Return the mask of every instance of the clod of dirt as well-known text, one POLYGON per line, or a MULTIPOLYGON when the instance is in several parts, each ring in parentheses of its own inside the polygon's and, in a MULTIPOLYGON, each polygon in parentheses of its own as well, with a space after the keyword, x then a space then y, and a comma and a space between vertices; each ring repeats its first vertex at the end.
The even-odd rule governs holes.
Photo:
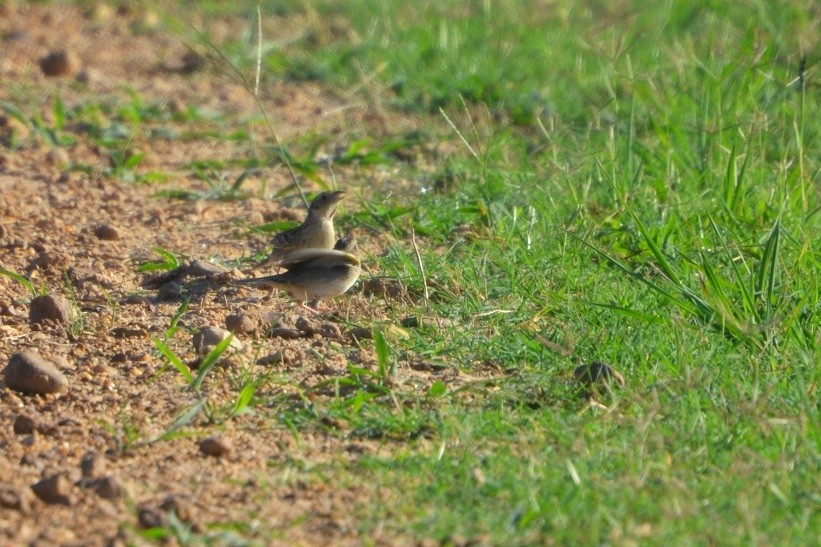
MULTIPOLYGON (((217 327, 209 326, 205 326, 191 338, 196 353, 201 356, 207 355, 211 351, 222 341, 232 335, 231 332, 217 327)), ((239 351, 243 350, 243 344, 235 335, 228 348, 239 351)))
POLYGON ((296 339, 302 337, 303 333, 298 330, 294 328, 284 327, 274 327, 269 332, 270 337, 277 337, 287 339, 296 339))
POLYGON ((49 77, 64 76, 70 75, 76 72, 80 66, 80 60, 72 51, 58 50, 50 53, 39 60, 40 67, 44 75, 49 77))
POLYGON ((221 458, 230 454, 232 450, 230 443, 226 440, 220 437, 209 437, 199 442, 199 450, 203 455, 221 458))
POLYGON ((256 332, 261 327, 261 319, 257 316, 242 313, 240 314, 233 314, 226 316, 226 326, 227 330, 236 334, 248 334, 256 332))
POLYGON ((116 327, 109 332, 113 337, 118 339, 133 338, 148 338, 148 331, 144 328, 137 326, 133 326, 129 327, 116 327))
POLYGON ((417 328, 423 325, 423 320, 418 316, 408 316, 401 319, 400 324, 402 327, 409 328, 417 328))
POLYGON ((80 463, 80 468, 83 477, 89 478, 102 476, 105 471, 105 459, 99 454, 88 452, 90 453, 85 454, 80 463))
POLYGON ((373 329, 369 327, 355 327, 350 328, 347 332, 347 336, 355 341, 358 340, 372 340, 374 336, 373 333, 373 329))
POLYGON ((94 234, 98 239, 106 241, 115 241, 120 239, 120 234, 119 230, 115 227, 108 224, 102 224, 94 229, 94 234))
POLYGON ((158 288, 158 299, 162 301, 175 301, 181 299, 182 295, 182 286, 175 281, 168 281, 158 288))
POLYGON ((29 415, 20 414, 15 419, 13 426, 13 430, 16 435, 28 435, 33 433, 36 429, 36 421, 29 415))
POLYGON ((323 323, 320 327, 319 333, 318 334, 324 338, 334 340, 341 340, 343 337, 341 330, 339 326, 333 323, 323 323))
POLYGON ((139 526, 145 529, 154 528, 162 528, 168 526, 168 519, 165 513, 156 508, 150 507, 143 507, 139 509, 138 516, 139 526))
POLYGON ((228 270, 219 265, 198 259, 192 259, 185 267, 185 274, 192 276, 211 276, 224 273, 228 270))
POLYGON ((181 60, 181 66, 179 70, 182 74, 191 74, 201 70, 206 66, 206 58, 192 50, 190 50, 184 54, 181 60))
POLYGON ((43 394, 60 392, 67 387, 67 379, 53 363, 47 360, 34 351, 30 350, 26 350, 12 355, 4 371, 4 378, 6 386, 16 391, 27 394, 43 394))
POLYGON ((29 319, 32 324, 40 324, 49 322, 64 325, 68 325, 72 319, 72 310, 70 302, 64 297, 60 295, 52 295, 48 294, 36 297, 31 301, 29 309, 29 319))
POLYGON ((43 479, 31 486, 32 491, 43 501, 49 504, 73 505, 74 501, 71 491, 72 485, 70 481, 62 474, 56 474, 43 479))
POLYGON ((299 316, 295 323, 295 327, 300 331, 308 335, 317 334, 321 332, 318 324, 312 322, 303 316, 299 316))
POLYGON ((5 485, 0 485, 0 508, 16 510, 26 512, 30 509, 30 500, 23 492, 19 492, 10 485, 5 485))
POLYGON ((85 480, 83 485, 89 490, 95 492, 100 498, 111 500, 120 498, 125 494, 125 489, 120 480, 114 476, 110 475, 103 477, 86 481, 85 480))
POLYGON ((585 387, 601 386, 613 383, 618 387, 622 387, 626 384, 622 375, 610 366, 601 362, 596 361, 589 364, 578 366, 573 373, 575 379, 585 387))
POLYGON ((386 299, 399 298, 404 296, 408 292, 399 280, 375 277, 367 279, 363 284, 362 293, 367 296, 378 296, 386 299))

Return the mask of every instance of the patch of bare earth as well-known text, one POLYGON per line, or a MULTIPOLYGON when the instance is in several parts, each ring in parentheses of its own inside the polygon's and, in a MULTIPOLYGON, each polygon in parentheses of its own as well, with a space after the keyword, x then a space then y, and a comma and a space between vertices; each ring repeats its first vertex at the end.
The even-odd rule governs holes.
MULTIPOLYGON (((202 390, 216 408, 236 400, 244 375, 263 379, 256 392, 259 400, 301 402, 298 392, 325 399, 334 394, 312 388, 330 377, 346 375, 347 365, 376 366, 372 343, 363 334, 409 301, 359 288, 331 303, 336 311, 321 318, 307 316, 284 296, 239 289, 231 284, 252 255, 265 247, 266 237, 247 235, 248 227, 275 219, 299 218, 301 204, 263 198, 292 183, 284 167, 261 169, 246 182, 255 195, 240 201, 181 201, 152 197, 158 189, 201 191, 209 188, 185 166, 191 160, 246 158, 267 134, 263 123, 249 124, 258 110, 248 91, 211 65, 199 66, 186 45, 158 29, 150 13, 98 5, 84 11, 72 6, 8 4, 0 8, 0 98, 53 124, 55 95, 68 105, 129 103, 130 89, 141 101, 180 112, 193 105, 223 113, 222 131, 248 129, 251 139, 163 139, 143 129, 130 145, 147 156, 137 169, 165 173, 169 179, 159 185, 125 183, 105 175, 111 157, 76 127, 76 143, 56 151, 28 127, 8 115, 0 120, 0 267, 29 277, 37 289, 69 299, 67 317, 35 323, 30 316, 31 296, 20 282, 0 275, 0 366, 23 350, 33 350, 51 362, 67 380, 62 391, 33 396, 0 384, 0 544, 101 544, 111 541, 139 541, 136 529, 167 525, 169 511, 197 531, 215 524, 240 523, 240 534, 282 544, 360 543, 350 507, 367 504, 374 491, 366 485, 339 487, 319 480, 306 482, 291 474, 294 463, 351 462, 364 455, 390 454, 390 443, 346 438, 344 424, 304 431, 298 439, 265 408, 211 425, 201 415, 184 428, 192 434, 155 442, 195 400, 180 374, 155 352, 153 339, 163 337, 182 301, 191 299, 179 326, 234 328, 243 346, 212 371, 202 390), (209 273, 193 268, 174 276, 150 278, 137 265, 156 258, 154 247, 166 248, 187 261, 197 259, 219 264, 223 272, 209 273), (45 77, 39 61, 54 51, 69 52, 68 67, 62 76, 45 77)), ((337 136, 381 118, 364 102, 352 102, 317 85, 282 81, 262 92, 262 102, 284 139, 312 131, 337 136)), ((437 378, 460 383, 459 374, 433 369, 409 357, 403 364, 406 389, 424 390, 437 378)), ((346 168, 336 178, 351 190, 348 208, 369 197, 362 180, 394 177, 390 171, 346 168)), ((391 243, 385 234, 360 233, 359 254, 373 256, 391 243)), ((197 360, 190 336, 183 329, 167 343, 188 364, 197 360)), ((365 259, 363 282, 380 272, 365 259)), ((413 121, 397 118, 392 125, 413 129, 413 121)))

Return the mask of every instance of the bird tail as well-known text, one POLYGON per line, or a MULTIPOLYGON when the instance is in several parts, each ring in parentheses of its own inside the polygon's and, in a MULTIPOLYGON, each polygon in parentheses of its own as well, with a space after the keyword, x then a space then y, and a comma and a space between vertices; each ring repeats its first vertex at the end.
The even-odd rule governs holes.
POLYGON ((254 286, 268 288, 277 288, 281 286, 281 282, 277 278, 277 274, 272 276, 257 277, 234 280, 235 284, 254 286))

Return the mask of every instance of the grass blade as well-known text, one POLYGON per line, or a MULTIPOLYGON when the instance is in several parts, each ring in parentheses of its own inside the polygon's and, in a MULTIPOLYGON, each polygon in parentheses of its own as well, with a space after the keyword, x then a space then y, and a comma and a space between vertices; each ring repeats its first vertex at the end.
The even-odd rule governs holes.
POLYGON ((201 361, 197 376, 191 384, 192 389, 198 391, 207 375, 219 360, 221 356, 229 346, 233 340, 233 335, 230 335, 217 344, 201 361))
POLYGON ((190 384, 193 378, 187 366, 182 361, 164 342, 156 338, 153 341, 155 347, 178 372, 185 378, 186 382, 190 384))

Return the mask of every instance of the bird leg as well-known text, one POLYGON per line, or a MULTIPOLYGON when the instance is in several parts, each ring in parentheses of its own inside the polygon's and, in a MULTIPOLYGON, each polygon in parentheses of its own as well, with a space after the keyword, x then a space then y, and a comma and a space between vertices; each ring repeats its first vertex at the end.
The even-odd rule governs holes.
POLYGON ((319 307, 319 298, 317 298, 308 302, 302 302, 301 305, 304 308, 315 315, 320 315, 326 312, 332 311, 332 308, 323 307, 319 307))

